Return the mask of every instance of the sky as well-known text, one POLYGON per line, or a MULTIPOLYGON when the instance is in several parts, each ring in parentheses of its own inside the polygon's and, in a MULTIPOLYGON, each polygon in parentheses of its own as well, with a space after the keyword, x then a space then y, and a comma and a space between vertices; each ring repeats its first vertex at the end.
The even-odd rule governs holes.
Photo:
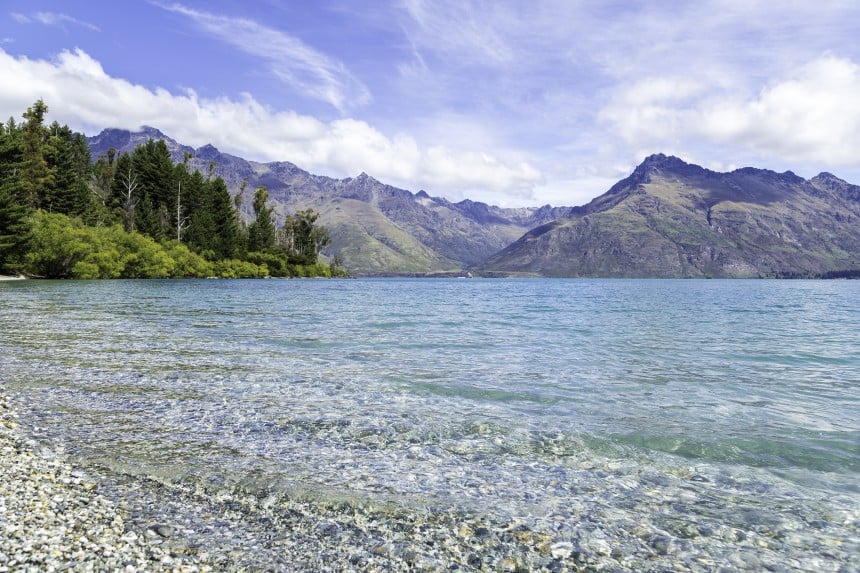
POLYGON ((751 165, 810 178, 823 170, 860 185, 860 5, 854 0, 703 0, 699 1, 553 0, 5 0, 0 3, 0 117, 17 119, 40 97, 48 105, 48 118, 91 136, 106 128, 155 127, 181 143, 197 147, 207 144, 253 161, 289 161, 313 173, 342 178, 366 173, 385 183, 457 201, 466 198, 502 206, 580 205, 603 193, 652 153, 666 153, 721 172, 751 165))

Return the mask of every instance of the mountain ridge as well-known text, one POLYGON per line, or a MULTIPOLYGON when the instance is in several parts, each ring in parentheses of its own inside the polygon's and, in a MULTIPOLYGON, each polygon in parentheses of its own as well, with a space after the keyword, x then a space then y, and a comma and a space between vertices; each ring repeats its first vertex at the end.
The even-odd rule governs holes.
POLYGON ((151 139, 163 139, 175 162, 188 161, 191 168, 207 172, 212 164, 234 194, 244 187, 243 207, 247 217, 252 193, 258 185, 266 186, 277 217, 310 207, 320 213, 320 222, 329 228, 333 239, 325 254, 340 261, 354 275, 406 274, 415 275, 457 274, 467 271, 487 276, 630 277, 775 277, 860 275, 860 188, 824 171, 807 181, 789 170, 782 173, 748 166, 719 173, 663 153, 649 155, 627 176, 587 204, 573 207, 536 207, 507 209, 465 199, 455 203, 420 190, 416 193, 382 183, 366 173, 340 179, 310 173, 288 161, 262 163, 223 153, 209 143, 196 149, 178 143, 155 128, 147 127, 138 132, 108 129, 89 139, 94 158, 113 147, 122 154, 151 139))
POLYGON ((322 254, 337 259, 347 270, 356 275, 460 273, 505 247, 531 228, 567 213, 570 207, 503 208, 467 199, 456 203, 421 190, 417 193, 382 183, 366 173, 342 179, 313 174, 288 161, 256 162, 222 152, 210 144, 195 148, 181 144, 155 128, 145 127, 137 132, 109 128, 88 139, 93 157, 98 158, 113 148, 117 154, 133 152, 134 148, 150 139, 163 140, 176 163, 188 160, 189 167, 207 173, 212 162, 215 166, 214 173, 224 178, 230 192, 234 195, 244 188, 242 206, 246 217, 250 217, 251 196, 258 185, 266 186, 276 217, 282 219, 286 214, 309 208, 321 213, 319 222, 329 229, 333 241, 322 254))
POLYGON ((712 171, 671 156, 657 154, 647 157, 631 174, 584 206, 572 209, 569 216, 537 227, 475 269, 487 275, 642 277, 712 277, 717 278, 819 276, 860 272, 860 188, 825 172, 807 181, 790 171, 779 173, 750 166, 725 173, 712 171))

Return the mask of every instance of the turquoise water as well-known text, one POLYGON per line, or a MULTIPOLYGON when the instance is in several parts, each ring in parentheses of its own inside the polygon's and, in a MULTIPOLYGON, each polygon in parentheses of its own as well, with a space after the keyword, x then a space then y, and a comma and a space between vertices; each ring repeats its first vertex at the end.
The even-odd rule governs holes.
POLYGON ((830 523, 832 537, 856 544, 860 487, 860 281, 486 280, 381 280, 0 282, 0 378, 35 425, 39 439, 87 464, 120 473, 274 494, 381 500, 409 507, 464 508, 540 523, 554 515, 576 516, 600 510, 609 519, 703 521, 743 526, 766 515, 801 529, 813 521, 830 523), (655 490, 672 502, 669 518, 665 507, 628 503, 655 490))

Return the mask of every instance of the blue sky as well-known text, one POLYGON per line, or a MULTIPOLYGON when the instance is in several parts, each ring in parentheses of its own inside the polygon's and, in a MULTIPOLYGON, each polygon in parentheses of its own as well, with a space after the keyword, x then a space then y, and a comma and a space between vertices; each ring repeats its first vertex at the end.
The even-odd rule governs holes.
POLYGON ((469 198, 505 206, 582 204, 602 193, 651 153, 664 152, 719 171, 752 165, 809 177, 825 170, 860 184, 860 9, 855 0, 703 0, 699 2, 610 0, 372 0, 151 1, 143 0, 5 0, 0 9, 0 118, 17 117, 39 97, 49 105, 49 118, 92 136, 105 127, 155 126, 181 142, 198 147, 209 142, 224 151, 259 161, 288 160, 314 173, 346 178, 364 171, 386 183, 455 200, 469 198))

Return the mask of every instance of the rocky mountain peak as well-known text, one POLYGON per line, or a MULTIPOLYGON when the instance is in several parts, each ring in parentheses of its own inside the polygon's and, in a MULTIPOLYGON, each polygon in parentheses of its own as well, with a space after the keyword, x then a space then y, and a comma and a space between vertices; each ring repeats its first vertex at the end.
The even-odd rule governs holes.
POLYGON ((787 171, 780 173, 770 170, 751 167, 744 167, 730 173, 734 175, 740 175, 752 177, 772 182, 780 182, 790 184, 800 184, 805 182, 805 180, 791 171, 787 171))
POLYGON ((133 132, 124 129, 108 128, 101 131, 98 135, 88 138, 88 142, 93 158, 97 159, 108 152, 112 148, 121 154, 125 152, 130 153, 138 146, 150 140, 159 141, 164 141, 171 153, 174 162, 181 162, 186 152, 194 154, 194 149, 180 144, 157 129, 149 126, 143 126, 140 130, 133 132))
MULTIPOLYGON (((674 156, 658 153, 646 157, 627 178, 621 180, 612 187, 605 195, 610 197, 628 193, 632 190, 640 186, 651 182, 654 175, 661 174, 680 176, 690 176, 711 173, 696 165, 689 164, 674 156)), ((595 199, 589 204, 593 207, 598 205, 606 206, 606 198, 602 196, 595 199)), ((618 197, 612 200, 617 201, 618 197)))
POLYGON ((150 138, 156 140, 164 139, 165 141, 171 139, 158 129, 150 126, 142 126, 140 130, 137 133, 145 137, 150 138))
POLYGON ((640 183, 650 181, 650 176, 660 173, 684 176, 702 175, 709 171, 697 165, 690 164, 675 156, 660 153, 648 156, 633 172, 632 177, 640 179, 640 183))
POLYGON ((216 160, 221 157, 221 153, 217 148, 210 144, 206 144, 196 150, 195 155, 198 158, 204 160, 216 160))
POLYGON ((808 181, 813 187, 845 196, 854 201, 860 201, 860 186, 853 185, 828 172, 822 172, 808 181))
POLYGON ((682 169, 691 166, 676 156, 668 155, 668 156, 662 153, 657 153, 646 157, 640 165, 640 167, 650 170, 673 170, 682 169))

